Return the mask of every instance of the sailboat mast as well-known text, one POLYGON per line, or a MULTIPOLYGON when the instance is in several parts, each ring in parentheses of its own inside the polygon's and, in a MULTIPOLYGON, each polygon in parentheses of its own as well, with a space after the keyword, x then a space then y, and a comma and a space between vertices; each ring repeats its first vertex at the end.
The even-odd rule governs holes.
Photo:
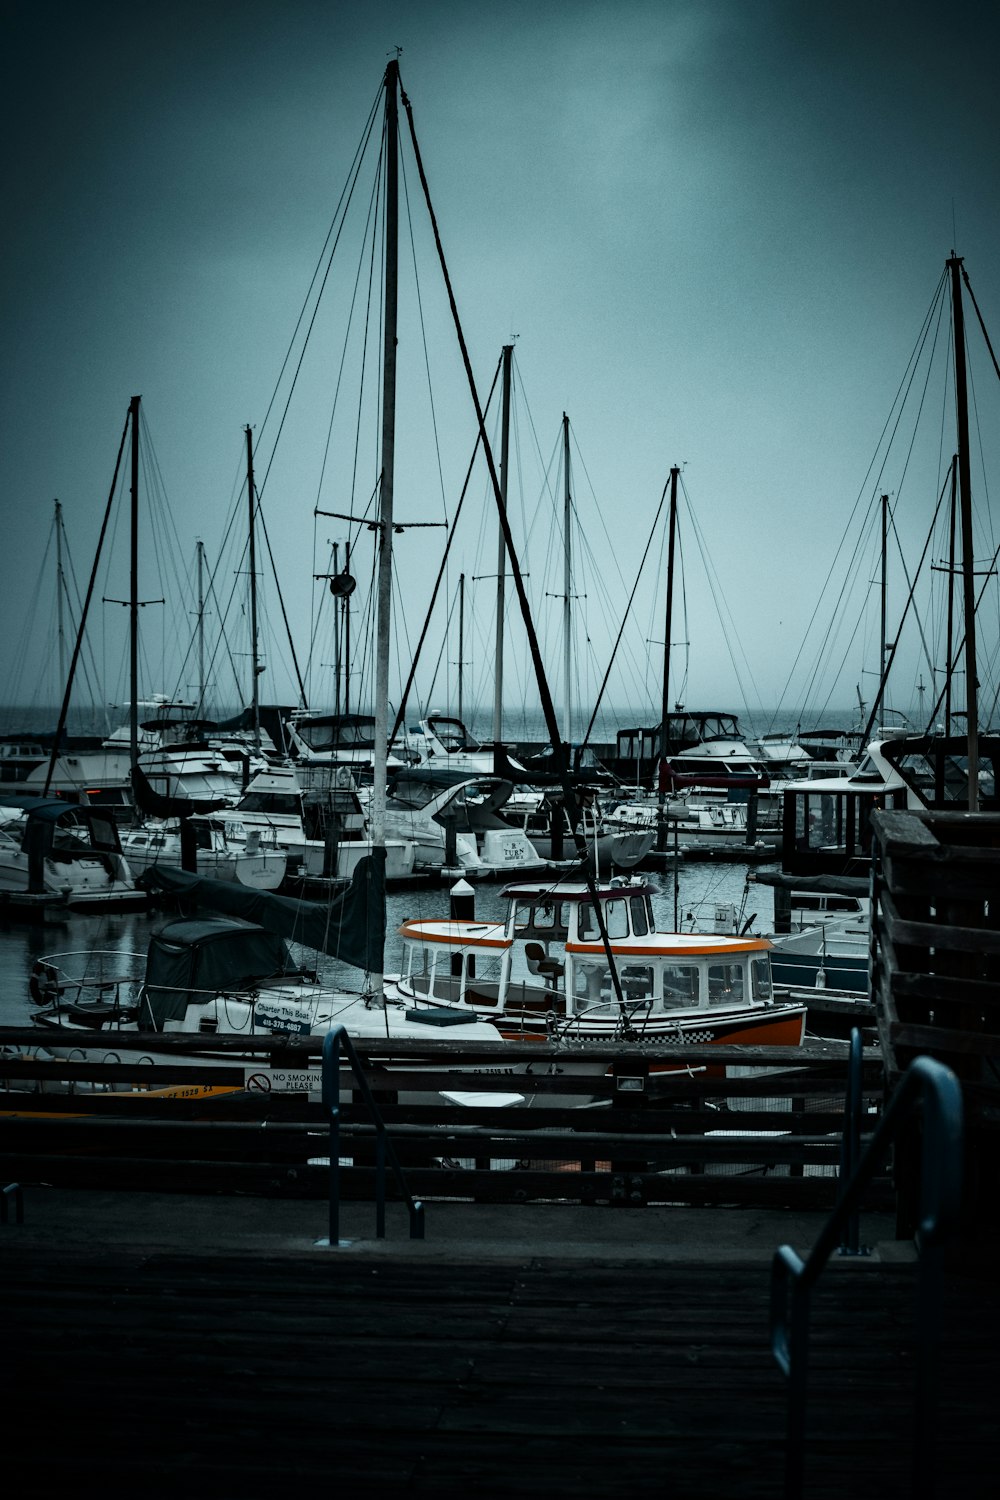
MULTIPOLYGON (((343 631, 344 637, 343 656, 344 660, 343 669, 343 686, 344 714, 350 714, 351 645, 350 610, 350 596, 345 594, 343 600, 343 631)), ((345 562, 344 573, 350 575, 350 542, 345 540, 345 562)))
POLYGON ((879 668, 879 686, 881 691, 883 677, 886 669, 887 631, 887 547, 888 511, 889 497, 884 493, 881 497, 881 566, 880 589, 880 645, 879 668))
POLYGON ((571 627, 571 499, 569 417, 564 411, 562 420, 563 426, 564 491, 564 659, 565 705, 564 734, 568 747, 572 740, 572 650, 571 627))
POLYGON ((196 544, 198 601, 197 631, 198 647, 198 680, 199 684, 196 717, 200 720, 204 714, 205 689, 204 652, 204 595, 203 580, 204 546, 200 538, 196 544))
POLYGON ((463 707, 464 639, 465 583, 465 574, 461 573, 459 579, 459 646, 458 669, 458 719, 464 723, 463 707))
POLYGON ((976 655, 974 568, 971 483, 968 424, 968 401, 963 302, 961 288, 962 257, 952 256, 947 263, 951 276, 953 313, 959 489, 962 536, 962 557, 965 642, 968 780, 968 811, 978 811, 978 691, 976 655))
MULTIPOLYGON (((501 525, 498 542, 497 590, 495 641, 495 684, 492 738, 495 746, 502 742, 503 697, 503 668, 506 562, 506 547, 504 533, 501 525)), ((500 469, 500 485, 501 501, 505 514, 508 488, 509 431, 513 344, 502 348, 502 415, 500 469)))
POLYGON ((130 631, 130 765, 134 770, 138 761, 138 496, 139 454, 139 412, 141 396, 136 395, 131 398, 129 412, 131 435, 130 528, 130 588, 129 609, 130 631))
POLYGON ((57 613, 57 630, 60 682, 65 684, 67 673, 65 636, 64 631, 63 608, 64 583, 62 557, 62 509, 60 500, 55 499, 56 571, 57 613))
POLYGON ((666 789, 666 763, 669 746, 670 660, 672 621, 672 607, 679 467, 673 466, 670 471, 670 500, 669 509, 664 651, 663 664, 660 741, 660 750, 658 834, 658 848, 662 851, 666 846, 666 828, 663 813, 666 789))
MULTIPOLYGON (((334 657, 334 713, 339 719, 341 696, 341 654, 340 635, 341 599, 335 596, 333 615, 334 657)), ((332 544, 333 558, 333 578, 337 577, 339 565, 339 544, 335 542, 332 544)))
POLYGON ((253 460, 252 433, 251 425, 245 426, 247 461, 248 516, 249 536, 249 567, 251 626, 252 722, 255 748, 260 749, 259 676, 256 569, 255 520, 255 494, 253 460))
POLYGON ((661 763, 666 760, 669 746, 670 662, 670 649, 672 625, 672 606, 677 508, 677 491, 679 468, 675 466, 670 469, 670 500, 669 509, 664 651, 662 685, 662 709, 660 743, 660 753, 661 763))
POLYGON ((950 668, 953 652, 956 532, 957 502, 957 455, 952 458, 951 469, 951 481, 949 535, 947 630, 947 643, 944 697, 945 735, 950 737, 952 730, 951 692, 952 688, 952 676, 950 668))
MULTIPOLYGON (((398 61, 390 60, 385 74, 385 148, 386 156, 384 322, 380 507, 378 574, 378 604, 375 701, 375 752, 370 824, 373 847, 384 847, 386 813, 391 583, 392 579, 392 541, 396 387, 396 350, 398 303, 398 101, 399 77, 398 61)), ((371 976, 377 994, 381 994, 382 974, 371 976)))

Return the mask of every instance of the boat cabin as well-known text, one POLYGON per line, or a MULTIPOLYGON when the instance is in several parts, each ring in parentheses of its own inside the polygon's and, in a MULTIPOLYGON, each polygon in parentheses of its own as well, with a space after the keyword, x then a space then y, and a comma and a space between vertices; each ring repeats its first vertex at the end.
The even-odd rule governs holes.
MULTIPOLYGON (((505 924, 418 920, 406 922, 400 930, 406 948, 401 988, 416 999, 437 1003, 459 1003, 511 1013, 544 1011, 619 1024, 622 1014, 590 889, 582 882, 523 882, 504 889, 510 905, 505 924)), ((762 1006, 772 1001, 768 940, 700 933, 657 933, 651 899, 653 888, 640 879, 617 878, 600 886, 597 892, 627 1011, 662 1018, 686 1012, 762 1006)))
POLYGON ((664 746, 661 725, 620 729, 617 734, 614 752, 604 763, 618 779, 628 783, 655 786, 662 755, 673 756, 693 747, 714 741, 739 741, 742 737, 736 716, 730 713, 710 712, 690 712, 682 710, 667 714, 667 734, 664 746))
MULTIPOLYGON (((785 787, 782 826, 782 868, 787 873, 797 875, 866 875, 870 867, 872 840, 871 816, 874 811, 968 806, 968 744, 965 736, 917 736, 901 734, 871 742, 858 767, 837 777, 791 782, 785 787)), ((996 809, 997 768, 1000 763, 1000 738, 983 735, 979 741, 978 783, 980 810, 996 809)))

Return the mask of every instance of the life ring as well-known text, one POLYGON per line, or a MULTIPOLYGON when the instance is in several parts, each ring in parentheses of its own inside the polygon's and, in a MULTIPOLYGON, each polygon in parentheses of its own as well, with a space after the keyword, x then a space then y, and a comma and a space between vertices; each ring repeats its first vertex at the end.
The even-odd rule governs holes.
POLYGON ((29 975, 29 990, 32 1000, 39 1006, 48 1005, 59 996, 59 987, 56 968, 40 960, 33 965, 29 975))

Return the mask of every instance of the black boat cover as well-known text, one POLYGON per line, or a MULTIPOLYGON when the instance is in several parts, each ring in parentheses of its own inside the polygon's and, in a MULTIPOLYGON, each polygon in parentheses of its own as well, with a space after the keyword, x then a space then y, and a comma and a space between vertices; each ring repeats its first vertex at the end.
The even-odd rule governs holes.
POLYGON ((383 964, 385 924, 385 849, 376 849, 358 862, 349 886, 323 903, 306 901, 192 874, 163 865, 154 865, 135 882, 145 890, 163 891, 190 899, 198 906, 249 921, 300 945, 329 955, 368 972, 379 972, 383 964))

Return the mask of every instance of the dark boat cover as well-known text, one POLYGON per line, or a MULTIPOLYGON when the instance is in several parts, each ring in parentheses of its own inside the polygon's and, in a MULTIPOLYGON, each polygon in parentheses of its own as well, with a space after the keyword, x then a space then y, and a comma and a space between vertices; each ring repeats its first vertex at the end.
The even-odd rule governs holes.
POLYGON ((300 972, 282 937, 245 922, 230 919, 204 918, 173 921, 150 938, 139 1022, 141 1028, 162 1031, 167 1021, 183 1019, 190 1004, 214 1002, 220 994, 246 992, 259 986, 263 982, 300 972))
POLYGON ((310 902, 192 874, 163 865, 154 865, 138 878, 136 884, 150 891, 160 890, 188 898, 201 907, 243 919, 294 942, 329 955, 368 972, 382 971, 385 928, 385 849, 376 849, 357 863, 350 885, 324 903, 310 902))
POLYGON ((230 805, 228 799, 194 799, 165 796, 154 789, 142 769, 137 765, 132 768, 131 777, 133 795, 136 806, 143 814, 160 818, 176 817, 184 819, 196 814, 205 814, 222 809, 230 805))

